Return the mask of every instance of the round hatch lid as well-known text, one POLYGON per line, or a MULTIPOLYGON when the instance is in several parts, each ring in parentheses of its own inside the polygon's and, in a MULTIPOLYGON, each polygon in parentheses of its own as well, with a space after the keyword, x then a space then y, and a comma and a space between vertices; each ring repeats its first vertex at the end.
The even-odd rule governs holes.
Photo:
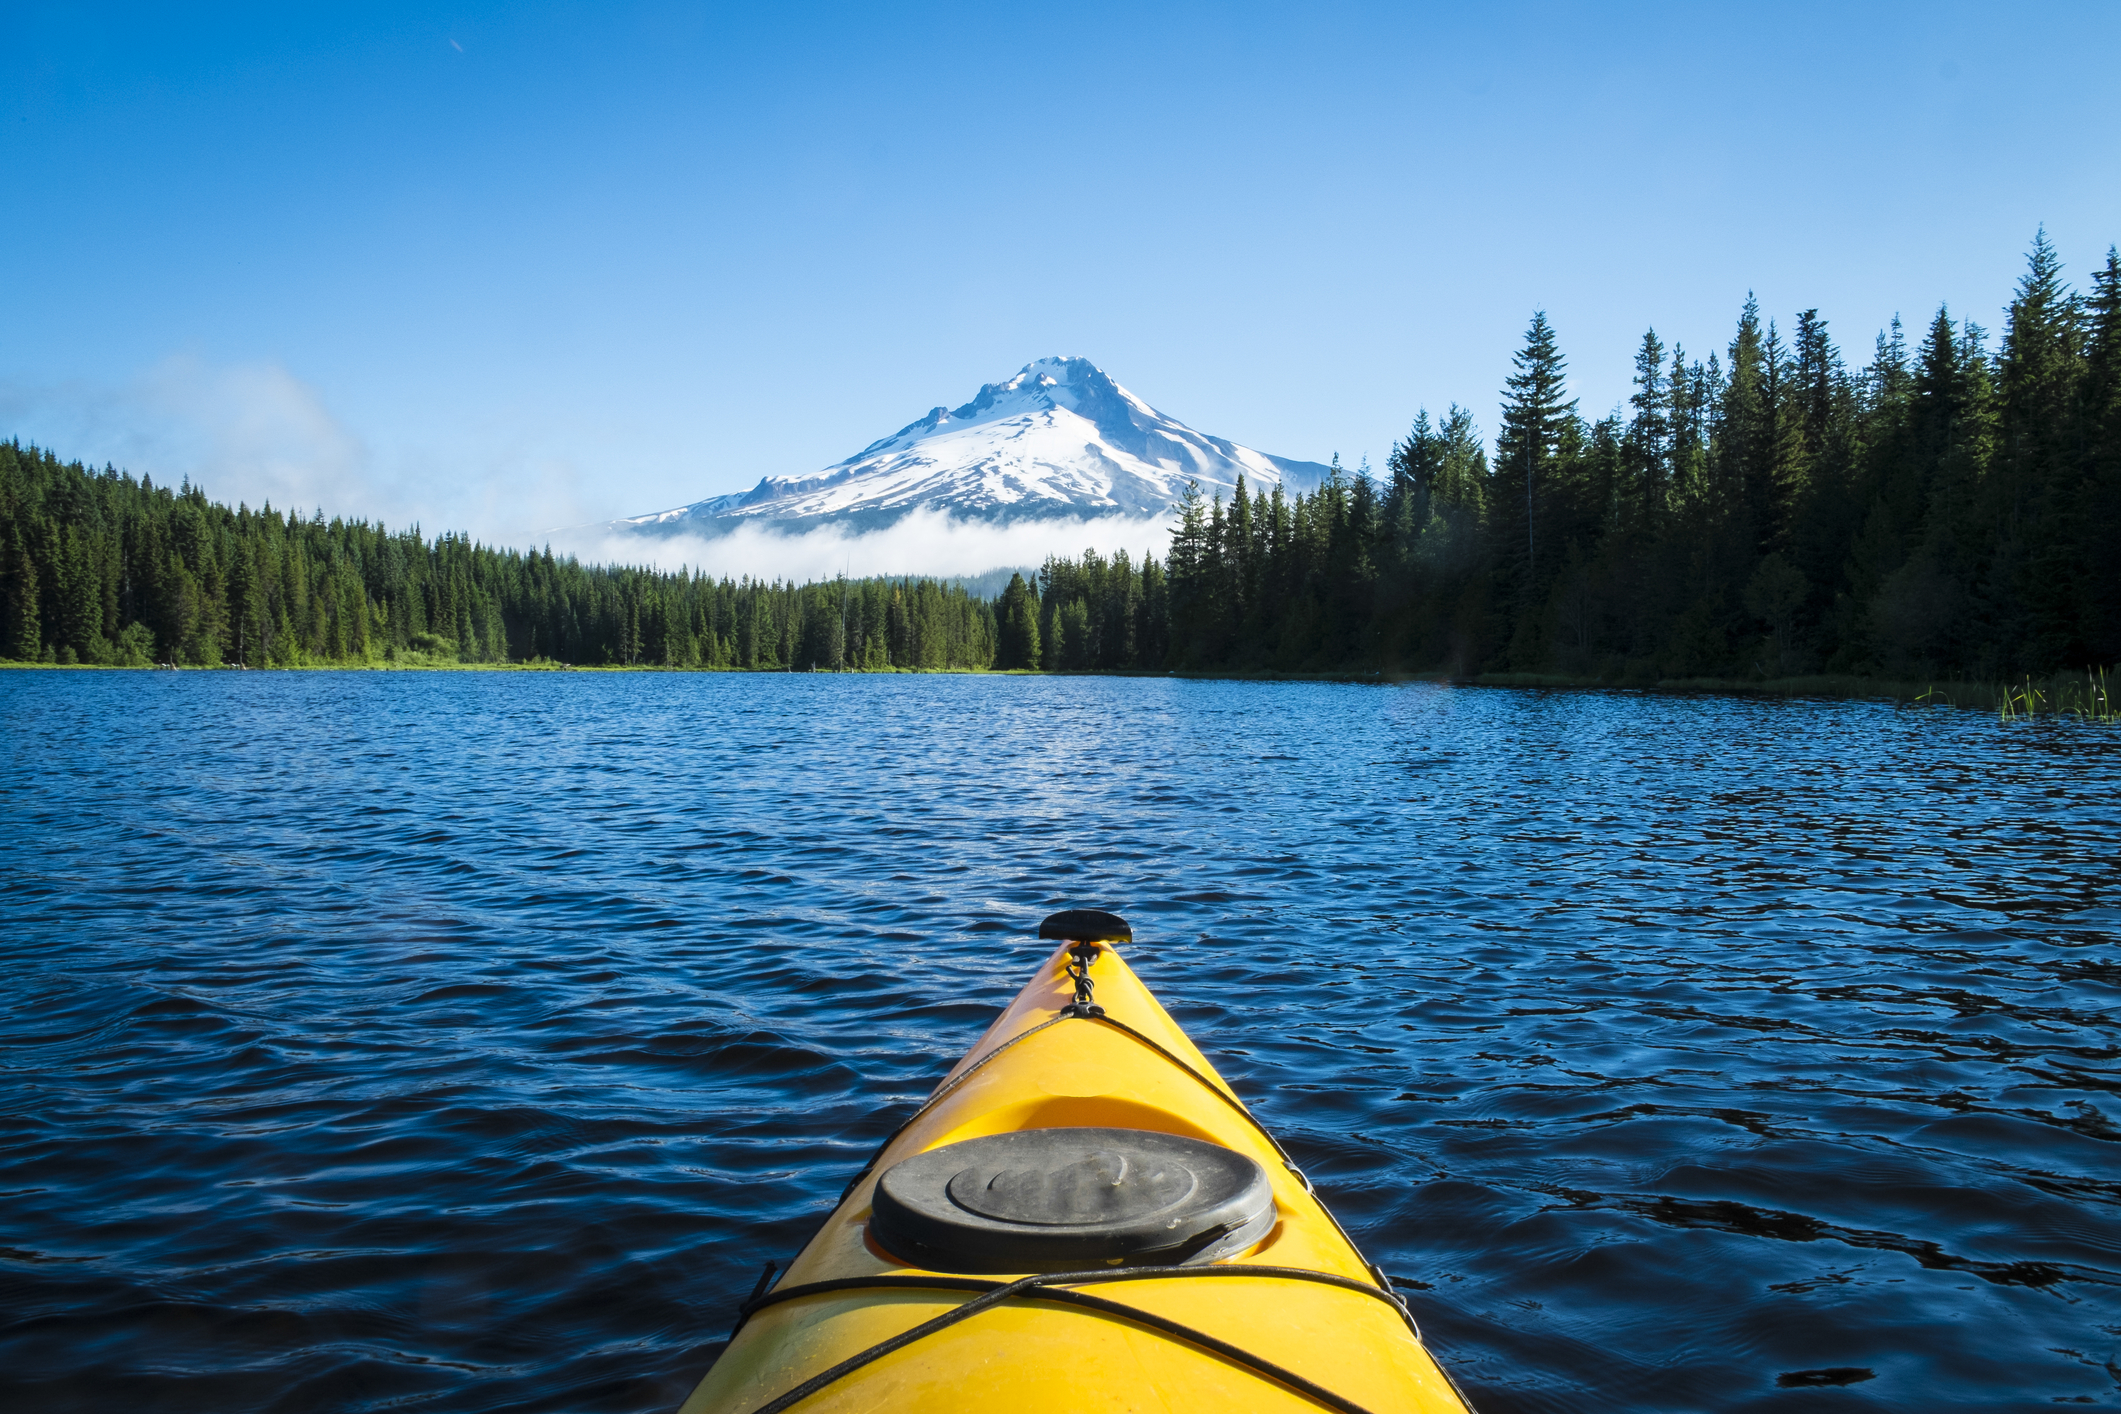
POLYGON ((1100 1128, 1058 1128, 1004 1133, 946 1145, 898 1163, 883 1174, 875 1190, 871 1230, 880 1247, 903 1260, 931 1270, 972 1273, 1033 1273, 1128 1265, 1200 1264, 1232 1256, 1261 1239, 1274 1223, 1276 1211, 1267 1174, 1252 1158, 1208 1142, 1152 1131, 1100 1128))

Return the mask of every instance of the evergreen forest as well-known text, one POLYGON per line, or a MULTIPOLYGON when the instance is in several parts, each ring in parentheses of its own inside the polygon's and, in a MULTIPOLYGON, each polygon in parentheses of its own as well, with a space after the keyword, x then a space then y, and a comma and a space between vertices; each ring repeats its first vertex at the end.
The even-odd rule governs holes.
POLYGON ((1648 330, 1634 352, 1633 393, 1624 407, 1590 421, 1569 395, 1560 340, 1544 314, 1534 314, 1508 378, 1492 452, 1464 408, 1417 416, 1380 477, 1338 470, 1311 496, 1241 488, 1229 503, 1188 496, 1165 565, 1099 557, 1048 561, 1034 586, 1011 586, 1000 607, 1001 660, 1064 668, 1168 667, 1246 672, 1351 670, 1547 673, 1625 682, 1691 678, 1760 679, 1824 673, 1998 680, 2121 663, 2121 257, 2110 248, 2085 297, 2070 289, 2044 231, 2036 240, 1993 350, 1986 330, 1941 308, 1912 344, 1897 319, 1854 368, 1815 308, 1797 313, 1787 334, 1748 299, 1727 348, 1697 359, 1648 330))
POLYGON ((1727 346, 1701 359, 1647 331, 1634 352, 1633 396, 1593 421, 1570 395, 1558 332, 1536 313, 1514 358, 1492 447, 1465 408, 1419 414, 1381 472, 1339 467, 1310 494, 1239 485, 1231 501, 1186 494, 1165 560, 1091 551, 1015 577, 993 602, 924 577, 773 583, 607 566, 351 521, 225 506, 106 467, 101 473, 18 442, 0 443, 0 656, 23 662, 272 666, 529 662, 737 669, 1029 668, 1114 671, 1551 673, 1616 681, 1847 674, 2003 679, 2121 661, 2121 256, 2111 249, 2085 295, 2071 289, 2045 233, 2038 235, 1998 337, 1943 308, 1913 340, 1897 320, 1854 367, 1815 308, 1797 313, 1786 332, 1748 299, 1727 346))
POLYGON ((0 539, 5 597, 0 652, 17 661, 132 665, 269 666, 527 662, 740 669, 986 667, 995 658, 993 605, 931 579, 873 579, 799 585, 592 566, 545 552, 494 549, 448 533, 432 539, 376 525, 222 506, 189 485, 173 491, 108 468, 99 473, 19 443, 0 443, 0 539))

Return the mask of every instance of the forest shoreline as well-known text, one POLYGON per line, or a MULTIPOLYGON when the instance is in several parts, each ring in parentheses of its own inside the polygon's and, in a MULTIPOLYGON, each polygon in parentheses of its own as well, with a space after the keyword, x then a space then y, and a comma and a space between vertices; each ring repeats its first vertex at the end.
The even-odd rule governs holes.
POLYGON ((870 676, 899 674, 968 676, 1154 678, 1212 681, 1400 685, 1423 682, 1462 687, 1617 692, 1649 694, 1892 701, 1906 704, 1997 711, 2016 701, 2018 715, 2074 713, 2076 698, 2104 707, 2104 680, 2121 680, 2121 665, 2100 675, 2061 673, 2027 680, 2024 684, 1918 680, 1850 675, 1808 675, 1769 679, 1683 677, 1636 680, 1584 674, 1518 673, 1454 673, 1446 671, 1343 670, 1327 672, 1090 669, 1062 670, 969 667, 854 669, 810 669, 608 664, 584 665, 546 661, 321 663, 252 668, 237 665, 73 664, 0 659, 0 671, 367 672, 519 673, 523 672, 740 674, 818 672, 870 676), (2029 690, 2042 695, 2030 711, 2023 700, 2029 690))
POLYGON ((1693 678, 1679 677, 1639 681, 1594 676, 1520 673, 1490 673, 1454 680, 1469 686, 1646 692, 1662 695, 1717 695, 1840 700, 1890 700, 1915 705, 1999 710, 2007 695, 2021 693, 2027 684, 2057 701, 2071 688, 2080 688, 2083 674, 2062 673, 2028 680, 2028 684, 1919 680, 1849 675, 1809 675, 1770 679, 1693 678))
POLYGON ((895 674, 1013 676, 1163 676, 1149 673, 1077 673, 1031 669, 948 666, 826 669, 642 663, 576 664, 547 661, 334 661, 256 666, 239 664, 99 663, 34 661, 0 658, 0 670, 157 672, 162 671, 225 673, 242 671, 266 673, 349 672, 407 673, 412 672, 470 673, 509 672, 762 674, 819 672, 882 677, 895 674))

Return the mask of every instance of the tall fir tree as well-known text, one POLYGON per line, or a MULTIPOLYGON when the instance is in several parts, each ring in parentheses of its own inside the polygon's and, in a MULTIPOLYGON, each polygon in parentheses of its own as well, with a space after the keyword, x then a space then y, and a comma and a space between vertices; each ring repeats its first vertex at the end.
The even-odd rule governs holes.
POLYGON ((2080 577, 2089 570, 2078 562, 2071 488, 2077 469, 2071 443, 2084 360, 2081 302, 2062 279, 2060 258, 2043 227, 2037 232, 2026 270, 2010 306, 1998 365, 1999 421, 1996 510, 2003 523, 1992 578, 1997 632, 2007 657, 2029 664, 2084 650, 2067 606, 2083 599, 2080 577))
POLYGON ((1627 433, 1622 445, 1626 478, 1620 497, 1620 516, 1623 528, 1634 537, 1650 536, 1661 528, 1670 499, 1672 424, 1664 345, 1653 328, 1646 331, 1635 358, 1627 433))
MULTIPOLYGON (((1531 611, 1544 583, 1539 557, 1540 520, 1555 511, 1552 494, 1578 430, 1577 400, 1567 396, 1566 364, 1544 310, 1535 311, 1520 348, 1513 356, 1513 371, 1506 379, 1490 499, 1501 595, 1521 613, 1531 611)), ((1552 525, 1545 577, 1550 579, 1556 562, 1552 525)))
POLYGON ((2114 548, 2121 543, 2121 251, 2110 245, 2103 267, 2093 276, 2093 290, 2087 306, 2088 340, 2085 373, 2074 420, 2079 471, 2076 480, 2077 512, 2071 517, 2078 530, 2074 555, 2082 572, 2076 575, 2078 634, 2085 662, 2121 664, 2121 574, 2113 569, 2114 548))

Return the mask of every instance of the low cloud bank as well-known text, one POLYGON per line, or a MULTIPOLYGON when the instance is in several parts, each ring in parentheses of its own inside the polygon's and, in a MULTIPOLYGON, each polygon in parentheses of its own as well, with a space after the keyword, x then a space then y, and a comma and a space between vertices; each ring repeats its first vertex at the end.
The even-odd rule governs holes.
POLYGON ((549 540, 556 553, 572 554, 585 562, 651 566, 665 570, 689 568, 717 577, 822 581, 843 573, 853 576, 912 575, 946 578, 972 577, 997 568, 1036 566, 1050 555, 1076 556, 1091 548, 1108 557, 1123 548, 1132 556, 1166 554, 1171 528, 1169 518, 1120 516, 1020 521, 1004 524, 962 519, 937 511, 915 511, 887 528, 859 531, 831 523, 803 531, 745 522, 726 535, 660 537, 612 532, 602 527, 552 533, 549 540))
POLYGON ((333 413, 321 391, 274 361, 221 364, 185 352, 164 359, 122 384, 0 382, 0 437, 15 436, 95 467, 107 461, 170 486, 187 477, 215 501, 379 522, 396 531, 417 522, 425 534, 464 529, 485 543, 525 549, 546 544, 585 562, 692 569, 720 577, 806 581, 849 576, 910 575, 967 580, 994 570, 1034 567, 1051 555, 1167 553, 1171 526, 1168 517, 1105 516, 996 523, 919 510, 882 529, 860 530, 831 523, 804 530, 745 522, 724 535, 660 537, 579 524, 611 513, 609 486, 592 482, 574 462, 529 445, 380 451, 333 413), (546 533, 535 527, 572 523, 580 528, 546 533))

